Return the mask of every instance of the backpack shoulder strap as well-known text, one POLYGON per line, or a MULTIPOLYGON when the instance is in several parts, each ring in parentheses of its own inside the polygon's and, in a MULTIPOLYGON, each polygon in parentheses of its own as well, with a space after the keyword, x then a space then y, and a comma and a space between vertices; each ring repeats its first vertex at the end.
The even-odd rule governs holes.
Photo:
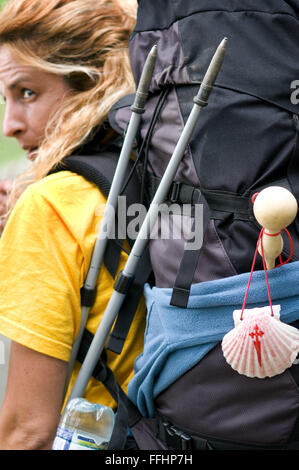
MULTIPOLYGON (((80 154, 75 154, 68 157, 55 168, 51 173, 61 171, 70 171, 79 174, 98 187, 107 199, 115 171, 118 159, 120 149, 116 146, 100 153, 92 153, 88 155, 80 154)), ((104 262, 106 267, 114 279, 115 278, 121 252, 122 248, 121 245, 124 242, 117 237, 108 241, 108 245, 105 253, 104 262)), ((138 196, 136 181, 132 178, 129 185, 127 186, 125 195, 127 199, 127 204, 132 204, 138 196)), ((132 165, 132 164, 128 166, 128 174, 132 165)), ((116 237, 118 234, 118 230, 116 230, 116 237)))
POLYGON ((95 184, 99 188, 107 199, 117 163, 118 154, 112 151, 108 151, 100 154, 88 155, 72 155, 68 157, 59 165, 58 170, 66 170, 74 172, 83 176, 89 181, 95 184))
MULTIPOLYGON (((59 171, 70 171, 79 174, 98 187, 105 197, 107 197, 109 192, 116 162, 115 154, 112 152, 108 152, 100 156, 94 155, 72 155, 56 166, 50 173, 55 173, 59 171), (102 168, 100 169, 100 163, 103 162, 102 168)), ((121 247, 109 240, 104 259, 104 264, 113 278, 115 277, 120 256, 121 247)))
MULTIPOLYGON (((65 170, 74 172, 81 175, 91 182, 97 185, 106 197, 108 196, 117 163, 120 150, 118 145, 100 153, 88 155, 79 154, 68 157, 59 165, 51 173, 65 170)), ((126 301, 123 305, 118 315, 117 320, 108 340, 107 348, 118 354, 122 353, 121 352, 136 310, 143 293, 143 286, 150 276, 152 270, 149 255, 148 249, 146 249, 138 265, 134 281, 129 290, 126 297, 126 301)), ((108 240, 107 248, 105 252, 104 261, 106 267, 114 279, 116 274, 122 249, 123 239, 117 238, 108 240)), ((127 183, 124 192, 121 194, 126 197, 126 208, 138 201, 139 196, 139 184, 137 176, 133 169, 134 161, 129 163, 125 177, 127 183)), ((126 238, 131 247, 135 241, 127 236, 126 238)), ((126 228, 131 219, 126 213, 126 228)), ((118 235, 117 222, 116 217, 116 235, 118 235)))

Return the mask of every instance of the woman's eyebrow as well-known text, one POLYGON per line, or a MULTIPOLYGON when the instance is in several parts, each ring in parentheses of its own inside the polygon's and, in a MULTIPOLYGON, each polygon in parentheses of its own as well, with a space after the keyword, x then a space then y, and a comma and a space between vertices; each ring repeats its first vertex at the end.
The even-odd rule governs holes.
POLYGON ((27 81, 32 81, 32 79, 31 77, 27 75, 24 75, 17 78, 9 84, 8 88, 10 91, 14 89, 20 82, 27 81))

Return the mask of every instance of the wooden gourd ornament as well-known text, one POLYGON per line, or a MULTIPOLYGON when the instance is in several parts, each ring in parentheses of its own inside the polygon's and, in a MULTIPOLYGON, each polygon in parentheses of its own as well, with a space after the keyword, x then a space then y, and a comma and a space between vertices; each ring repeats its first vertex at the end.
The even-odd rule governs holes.
POLYGON ((283 187, 275 186, 271 186, 261 191, 255 198, 253 208, 254 215, 259 224, 264 228, 263 234, 261 238, 262 247, 259 245, 258 252, 262 255, 263 250, 266 266, 268 270, 273 269, 277 258, 281 253, 283 249, 283 240, 281 235, 281 231, 291 224, 295 218, 298 210, 298 205, 296 200, 292 193, 283 187))

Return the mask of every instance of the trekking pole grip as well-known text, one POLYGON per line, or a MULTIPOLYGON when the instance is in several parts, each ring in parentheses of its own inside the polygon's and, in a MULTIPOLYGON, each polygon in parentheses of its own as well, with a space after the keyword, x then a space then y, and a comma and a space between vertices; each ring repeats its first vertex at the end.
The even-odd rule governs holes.
POLYGON ((145 63, 142 72, 137 90, 135 96, 134 102, 131 107, 132 112, 139 114, 143 114, 145 110, 145 106, 147 98, 151 80, 152 78, 157 56, 157 47, 158 46, 154 45, 148 55, 145 63))

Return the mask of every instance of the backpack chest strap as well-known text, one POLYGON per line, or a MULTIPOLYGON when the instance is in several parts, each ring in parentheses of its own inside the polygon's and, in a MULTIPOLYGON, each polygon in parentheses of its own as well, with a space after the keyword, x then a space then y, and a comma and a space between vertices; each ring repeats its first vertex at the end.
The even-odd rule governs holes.
MULTIPOLYGON (((175 204, 188 204, 192 205, 201 203, 202 195, 205 199, 210 209, 210 216, 211 218, 220 220, 226 217, 228 213, 233 214, 235 219, 244 220, 249 220, 252 216, 252 211, 251 196, 245 196, 225 191, 213 190, 209 190, 177 181, 174 181, 171 186, 168 195, 167 202, 175 204)), ((151 201, 160 183, 161 179, 149 173, 148 178, 148 187, 147 196, 150 202, 151 201)))

